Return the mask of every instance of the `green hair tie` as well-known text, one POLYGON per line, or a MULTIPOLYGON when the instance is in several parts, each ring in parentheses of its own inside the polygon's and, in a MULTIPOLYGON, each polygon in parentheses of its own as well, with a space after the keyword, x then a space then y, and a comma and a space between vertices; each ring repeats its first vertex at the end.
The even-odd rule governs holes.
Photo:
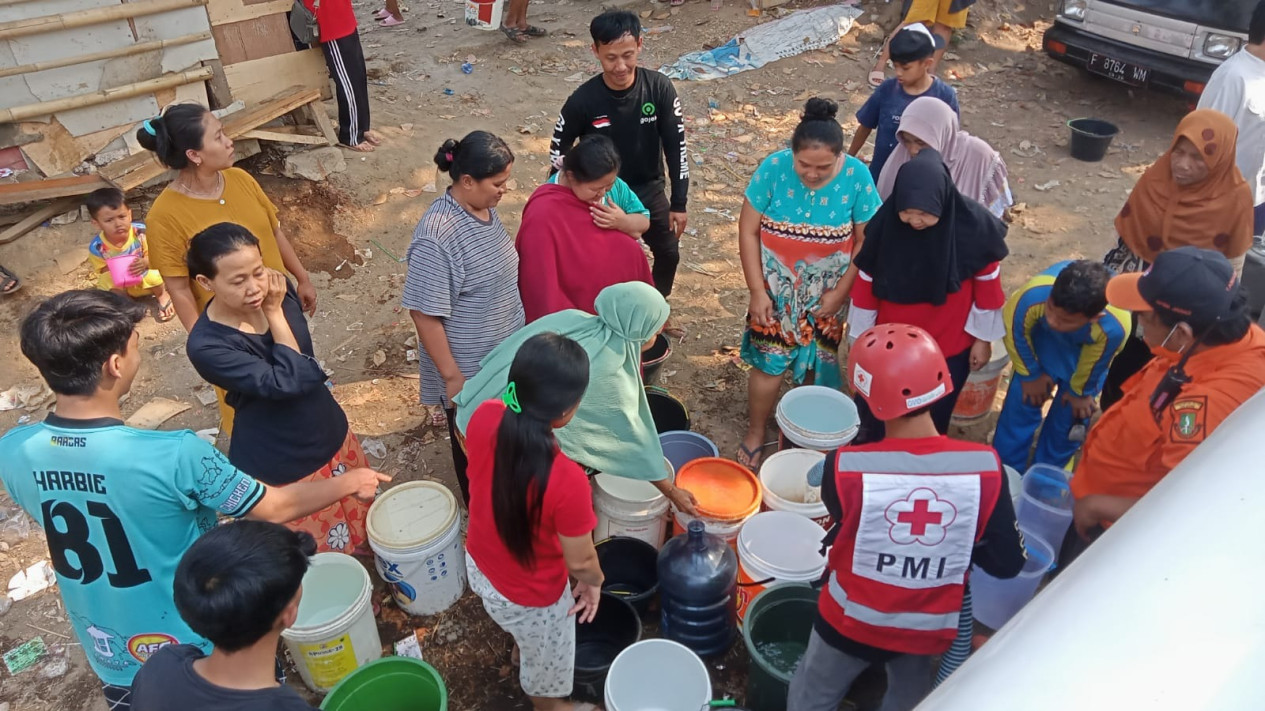
POLYGON ((502 395, 502 401, 510 410, 517 414, 521 414, 522 409, 517 397, 516 388, 516 384, 512 381, 510 381, 502 395))

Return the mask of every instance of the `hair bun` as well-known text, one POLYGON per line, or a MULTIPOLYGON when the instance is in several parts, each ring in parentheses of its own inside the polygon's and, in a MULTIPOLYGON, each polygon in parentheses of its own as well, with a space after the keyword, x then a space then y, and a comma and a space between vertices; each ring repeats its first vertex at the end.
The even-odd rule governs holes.
POLYGON ((837 121, 838 105, 835 101, 829 99, 818 97, 812 97, 806 102, 802 116, 802 121, 815 121, 822 120, 837 121))
POLYGON ((433 159, 436 165, 441 171, 445 172, 449 171, 455 160, 456 155, 460 148, 460 141, 453 139, 447 139, 440 147, 433 159))

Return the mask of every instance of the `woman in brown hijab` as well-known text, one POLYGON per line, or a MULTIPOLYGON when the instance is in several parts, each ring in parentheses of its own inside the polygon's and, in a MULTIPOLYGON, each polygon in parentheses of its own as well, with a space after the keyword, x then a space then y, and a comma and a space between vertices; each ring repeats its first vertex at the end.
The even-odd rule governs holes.
MULTIPOLYGON (((1211 109, 1199 109, 1187 115, 1177 127, 1172 145, 1140 178, 1114 223, 1120 240, 1105 258, 1103 263, 1118 274, 1145 270, 1158 253, 1181 246, 1194 246, 1221 251, 1241 274, 1244 256, 1253 242, 1253 192, 1234 163, 1238 131, 1230 117, 1211 109)), ((1101 405, 1104 410, 1120 398, 1122 383, 1149 361, 1152 354, 1139 338, 1131 338, 1112 363, 1102 394, 1101 405)))

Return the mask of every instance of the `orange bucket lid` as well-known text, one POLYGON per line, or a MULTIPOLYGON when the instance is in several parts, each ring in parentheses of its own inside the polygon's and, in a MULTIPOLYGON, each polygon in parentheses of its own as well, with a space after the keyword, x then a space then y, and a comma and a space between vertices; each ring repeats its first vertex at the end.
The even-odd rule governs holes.
POLYGON ((684 465, 677 473, 675 482, 677 486, 693 493, 697 500, 699 513, 708 518, 721 521, 735 521, 745 519, 759 510, 762 494, 758 478, 751 471, 735 462, 724 458, 709 457, 694 460, 684 465))

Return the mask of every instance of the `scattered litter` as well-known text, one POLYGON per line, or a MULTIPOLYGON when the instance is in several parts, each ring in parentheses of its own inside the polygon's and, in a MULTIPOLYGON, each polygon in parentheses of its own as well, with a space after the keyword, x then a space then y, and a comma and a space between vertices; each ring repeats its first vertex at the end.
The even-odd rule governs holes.
POLYGON ((344 330, 351 331, 359 331, 363 330, 363 322, 357 321, 350 324, 344 330))
POLYGON ((689 262, 685 262, 685 266, 692 271, 711 277, 717 277, 722 276, 718 273, 707 269, 697 264, 689 262))
POLYGON ((384 364, 386 360, 386 355, 384 350, 379 349, 374 352, 372 356, 372 361, 375 366, 380 366, 384 364))
POLYGON ((400 129, 407 132, 413 130, 414 124, 412 123, 400 123, 400 129))
POLYGON ((173 417, 191 408, 189 404, 165 398, 157 397, 146 403, 130 417, 125 422, 128 426, 140 429, 154 429, 173 417))
POLYGON ((715 214, 731 221, 737 220, 731 213, 729 209, 717 209, 709 207, 704 208, 704 213, 715 214))
POLYGON ((417 349, 408 349, 405 354, 406 358, 406 362, 412 363, 419 361, 419 355, 417 349))
POLYGON ((422 654, 416 633, 412 633, 393 644, 396 656, 407 657, 422 660, 422 654))
POLYGON ((0 393, 0 411, 7 411, 21 408, 29 410, 38 407, 46 401, 52 393, 41 382, 23 385, 16 385, 7 390, 0 393))
POLYGON ((365 261, 372 259, 373 253, 371 249, 367 247, 354 249, 354 254, 361 257, 365 261))
POLYGON ((1043 184, 1033 185, 1034 189, 1040 191, 1047 191, 1060 186, 1061 182, 1058 180, 1052 180, 1043 184))
POLYGON ((433 181, 423 186, 422 191, 428 193, 437 193, 437 188, 436 183, 433 181))
POLYGON ((753 27, 717 48, 688 53, 672 64, 663 66, 660 71, 674 79, 705 81, 720 78, 761 67, 768 63, 832 45, 853 28, 854 21, 863 13, 859 8, 834 5, 796 12, 784 18, 753 27))
POLYGON ((416 348, 418 343, 417 335, 411 335, 405 339, 404 346, 407 348, 416 348))
POLYGON ((526 135, 535 134, 540 128, 535 124, 525 124, 517 127, 517 131, 521 134, 526 135))
POLYGON ((643 30, 643 34, 651 36, 668 33, 674 30, 674 26, 670 25, 664 25, 650 28, 643 30))
POLYGON ((48 560, 42 560, 13 575, 9 581, 8 588, 8 597, 15 601, 21 601, 51 587, 57 583, 54 569, 48 560))
POLYGON ((344 259, 335 267, 334 271, 340 271, 344 266, 348 264, 348 259, 344 259))
POLYGON ((18 418, 17 423, 18 425, 22 425, 30 423, 34 419, 29 415, 23 415, 18 418))
POLYGON ((219 433, 219 428, 209 428, 196 431, 195 434, 196 436, 209 444, 214 445, 219 433))
POLYGON ((454 95, 455 92, 450 88, 444 88, 441 92, 445 95, 450 96, 454 95))
POLYGON ((379 249, 397 262, 401 263, 405 261, 405 260, 397 256, 385 247, 379 242, 371 238, 370 243, 379 248, 379 249))
POLYGON ((47 647, 41 637, 36 637, 28 641, 4 654, 3 659, 5 665, 11 675, 16 675, 34 666, 47 652, 47 647))
POLYGON ((361 445, 362 449, 365 453, 378 459, 385 459, 387 456, 387 449, 384 443, 380 440, 369 438, 361 440, 361 445))
POLYGON ((208 386, 195 391, 194 392, 195 397, 202 406, 208 406, 216 402, 218 398, 212 387, 208 386))
POLYGON ((40 668, 38 674, 41 678, 48 679, 60 678, 65 675, 69 667, 68 659, 63 654, 52 658, 40 668))
POLYGON ((461 70, 463 73, 468 75, 473 73, 475 67, 470 62, 466 62, 461 65, 461 70))

